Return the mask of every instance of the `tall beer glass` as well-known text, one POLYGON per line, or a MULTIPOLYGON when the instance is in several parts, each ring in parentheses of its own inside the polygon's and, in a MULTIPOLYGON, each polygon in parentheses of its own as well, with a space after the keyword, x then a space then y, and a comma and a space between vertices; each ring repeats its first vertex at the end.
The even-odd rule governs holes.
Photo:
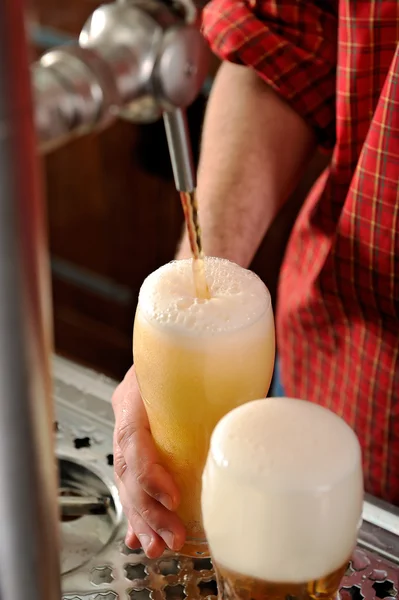
POLYGON ((181 492, 181 501, 178 512, 187 529, 187 542, 181 553, 191 556, 207 555, 208 551, 201 519, 201 479, 213 428, 223 415, 239 405, 267 394, 273 370, 275 348, 274 323, 269 292, 259 278, 253 273, 225 260, 214 258, 205 258, 205 271, 211 295, 210 300, 198 300, 195 295, 191 260, 174 261, 162 267, 148 276, 141 287, 134 328, 133 347, 134 361, 139 385, 148 415, 152 433, 160 454, 163 465, 171 472, 181 492))
POLYGON ((354 433, 346 423, 327 409, 304 401, 284 398, 270 398, 249 403, 230 412, 215 428, 203 477, 202 504, 204 526, 217 575, 220 600, 239 600, 331 599, 337 596, 340 583, 355 545, 361 520, 363 499, 363 483, 360 446, 354 433))

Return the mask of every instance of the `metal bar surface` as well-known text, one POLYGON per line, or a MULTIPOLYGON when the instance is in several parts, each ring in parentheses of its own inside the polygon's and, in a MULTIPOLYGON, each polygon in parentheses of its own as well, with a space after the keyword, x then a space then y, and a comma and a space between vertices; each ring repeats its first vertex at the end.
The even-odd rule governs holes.
POLYGON ((366 494, 365 499, 363 513, 363 518, 364 520, 390 532, 399 537, 399 507, 394 506, 380 499, 378 499, 366 494))
MULTIPOLYGON (((119 508, 111 525, 112 535, 102 535, 102 551, 98 552, 97 540, 91 536, 96 526, 86 524, 84 529, 79 521, 75 522, 77 536, 81 536, 86 553, 74 571, 70 570, 71 559, 76 566, 80 558, 68 551, 68 540, 63 549, 63 582, 64 600, 98 600, 102 593, 105 599, 148 598, 150 593, 158 600, 184 599, 197 600, 217 600, 216 584, 211 560, 199 557, 193 561, 173 553, 166 553, 160 559, 149 560, 142 552, 130 551, 123 543, 127 528, 127 523, 119 508), (89 537, 92 541, 92 548, 86 544, 89 537)), ((57 421, 57 448, 60 457, 71 461, 68 467, 72 474, 71 464, 75 461, 79 469, 93 470, 108 485, 113 479, 112 454, 114 417, 110 401, 117 382, 58 356, 54 356, 53 360, 57 421), (87 438, 91 444, 76 449, 75 440, 80 437, 87 438)), ((398 508, 366 495, 364 504, 363 521, 359 535, 358 545, 342 584, 341 600, 399 600, 399 551, 398 508)), ((97 496, 87 478, 80 477, 81 493, 97 496)), ((76 536, 70 548, 76 549, 76 536)))
POLYGON ((52 408, 49 360, 51 345, 51 317, 46 240, 36 147, 23 11, 24 5, 21 0, 4 0, 0 5, 0 482, 0 506, 1 524, 0 547, 0 597, 4 600, 55 600, 60 598, 57 493, 57 477, 52 437, 52 408))

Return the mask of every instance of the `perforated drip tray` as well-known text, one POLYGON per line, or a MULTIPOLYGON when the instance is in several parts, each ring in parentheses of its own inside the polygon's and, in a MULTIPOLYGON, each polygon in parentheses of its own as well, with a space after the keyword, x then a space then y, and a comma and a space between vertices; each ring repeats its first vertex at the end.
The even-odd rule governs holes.
POLYGON ((59 455, 60 491, 61 495, 82 498, 86 497, 108 499, 108 505, 104 514, 92 514, 79 517, 69 517, 62 520, 61 527, 61 571, 64 576, 82 567, 93 558, 107 549, 117 535, 118 529, 122 521, 122 508, 120 504, 116 488, 111 480, 106 479, 102 473, 93 465, 87 466, 75 457, 72 459, 65 455, 59 455))
MULTIPOLYGON (((63 541, 62 564, 63 600, 184 600, 213 600, 218 596, 210 559, 188 559, 169 553, 158 560, 148 560, 142 552, 129 550, 124 543, 126 525, 113 481, 112 435, 113 431, 113 415, 110 401, 115 383, 108 379, 57 357, 54 361, 56 411, 57 423, 55 427, 58 455, 61 461, 61 486, 67 494, 107 496, 111 502, 107 514, 85 516, 62 524, 63 541)), ((364 521, 359 537, 359 544, 342 583, 341 600, 384 600, 399 599, 399 510, 368 497, 364 509, 364 521)))

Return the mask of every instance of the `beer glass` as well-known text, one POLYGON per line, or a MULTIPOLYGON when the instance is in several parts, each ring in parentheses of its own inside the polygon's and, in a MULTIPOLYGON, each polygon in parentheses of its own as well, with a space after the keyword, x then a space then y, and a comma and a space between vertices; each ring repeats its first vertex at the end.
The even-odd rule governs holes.
POLYGON ((232 411, 219 422, 213 433, 203 478, 202 501, 203 521, 218 581, 219 598, 223 600, 240 600, 331 599, 337 596, 341 581, 356 543, 363 505, 363 482, 360 445, 354 433, 344 421, 329 410, 305 401, 285 398, 271 398, 251 402, 232 411))
POLYGON ((235 407, 258 397, 266 397, 270 384, 274 362, 275 347, 274 322, 269 292, 260 279, 253 273, 229 261, 215 258, 205 258, 205 271, 211 296, 210 300, 199 300, 195 294, 191 260, 174 261, 162 267, 148 276, 141 287, 134 326, 133 347, 134 362, 139 386, 148 415, 152 433, 163 464, 173 476, 181 492, 181 501, 178 512, 186 527, 188 540, 181 552, 189 556, 208 556, 208 551, 201 519, 201 480, 212 430, 221 417, 235 407))

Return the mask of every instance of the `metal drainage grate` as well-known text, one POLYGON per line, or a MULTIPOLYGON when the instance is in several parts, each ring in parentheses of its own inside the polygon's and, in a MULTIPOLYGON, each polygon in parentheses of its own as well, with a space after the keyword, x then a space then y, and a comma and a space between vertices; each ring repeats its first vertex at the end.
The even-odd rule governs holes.
MULTIPOLYGON (((214 600, 218 596, 211 561, 203 558, 191 559, 168 553, 158 560, 148 560, 142 552, 129 550, 123 542, 126 530, 126 523, 118 505, 118 499, 113 497, 113 465, 112 450, 113 416, 110 400, 115 384, 101 376, 61 359, 55 358, 55 389, 57 424, 55 430, 59 455, 68 461, 70 477, 65 477, 61 484, 84 493, 90 488, 92 492, 104 486, 113 498, 114 512, 111 525, 109 521, 105 534, 99 539, 101 528, 92 527, 89 533, 94 536, 93 545, 94 551, 85 556, 85 561, 63 576, 63 600, 184 600, 214 600)), ((367 519, 360 532, 359 543, 342 583, 341 600, 384 600, 399 599, 399 515, 367 504, 367 519)), ((76 528, 73 543, 85 544, 89 537, 88 530, 76 528)), ((64 538, 64 555, 73 552, 73 548, 68 548, 68 540, 64 538)))

